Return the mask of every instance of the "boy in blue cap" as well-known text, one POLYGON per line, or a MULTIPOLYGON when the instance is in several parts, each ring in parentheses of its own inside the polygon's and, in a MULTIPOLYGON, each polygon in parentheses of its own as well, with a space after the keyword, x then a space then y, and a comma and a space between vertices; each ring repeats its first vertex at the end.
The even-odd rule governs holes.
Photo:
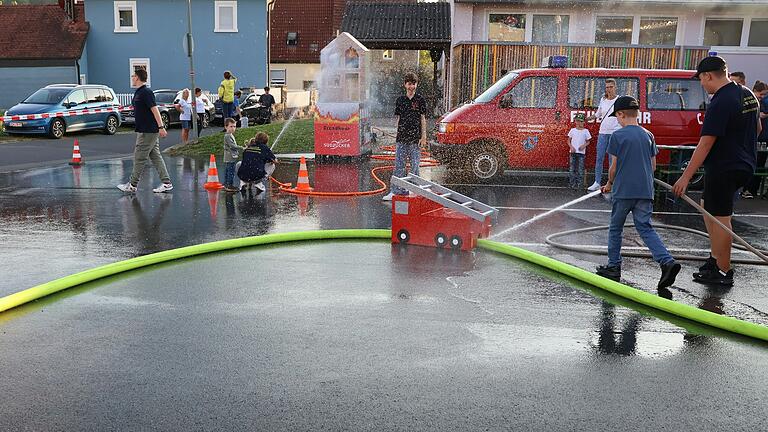
POLYGON ((622 96, 616 100, 612 116, 616 116, 622 128, 613 133, 610 139, 607 151, 611 159, 608 182, 602 189, 603 193, 612 192, 612 207, 608 247, 609 263, 597 268, 597 274, 618 281, 621 275, 621 246, 624 223, 628 214, 632 212, 635 228, 652 254, 654 260, 660 264, 662 273, 657 288, 665 288, 673 284, 681 267, 669 253, 651 224, 651 215, 653 210, 655 157, 658 152, 653 134, 638 125, 639 104, 636 99, 630 96, 622 96))

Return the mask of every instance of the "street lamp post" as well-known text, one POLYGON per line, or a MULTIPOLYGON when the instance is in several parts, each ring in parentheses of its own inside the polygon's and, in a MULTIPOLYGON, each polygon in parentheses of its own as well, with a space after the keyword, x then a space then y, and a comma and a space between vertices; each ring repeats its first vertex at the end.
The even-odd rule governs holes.
POLYGON ((193 55, 193 49, 194 47, 192 33, 192 15, 191 0, 187 0, 188 12, 188 32, 185 40, 187 53, 189 60, 189 71, 191 86, 190 91, 190 95, 192 111, 192 116, 193 136, 197 136, 198 127, 199 127, 197 120, 198 119, 196 107, 197 107, 196 102, 197 99, 195 93, 195 77, 193 55))

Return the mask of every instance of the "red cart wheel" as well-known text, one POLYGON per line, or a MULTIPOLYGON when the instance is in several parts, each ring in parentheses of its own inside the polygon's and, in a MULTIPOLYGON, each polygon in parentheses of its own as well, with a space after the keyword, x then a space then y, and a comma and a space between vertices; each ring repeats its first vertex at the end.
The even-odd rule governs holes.
POLYGON ((405 229, 398 230, 397 237, 400 243, 406 243, 410 240, 410 236, 409 232, 405 229))
POLYGON ((435 237, 435 243, 438 248, 442 248, 445 247, 448 242, 448 239, 446 235, 442 233, 438 233, 435 237))
POLYGON ((450 245, 452 249, 456 250, 461 249, 462 243, 463 245, 462 238, 457 235, 455 235, 451 237, 450 241, 450 245))

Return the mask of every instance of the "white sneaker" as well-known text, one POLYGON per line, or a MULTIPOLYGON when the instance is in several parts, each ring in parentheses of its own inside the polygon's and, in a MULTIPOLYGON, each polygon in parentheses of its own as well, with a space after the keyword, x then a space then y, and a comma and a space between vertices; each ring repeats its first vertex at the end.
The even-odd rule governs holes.
POLYGON ((173 185, 170 183, 162 183, 161 185, 154 189, 153 190, 154 193, 164 193, 169 191, 173 189, 173 185))
POLYGON ((261 191, 262 192, 266 191, 264 190, 266 189, 264 184, 262 183, 264 182, 260 182, 255 184, 255 187, 261 191))
POLYGON ((595 191, 601 188, 601 185, 598 183, 596 182, 592 184, 587 190, 591 192, 595 191))
POLYGON ((137 190, 136 186, 134 186, 129 182, 126 183, 117 185, 117 188, 126 193, 135 193, 137 190))
POLYGON ((381 200, 386 201, 392 201, 394 194, 391 192, 381 198, 383 199, 381 200))

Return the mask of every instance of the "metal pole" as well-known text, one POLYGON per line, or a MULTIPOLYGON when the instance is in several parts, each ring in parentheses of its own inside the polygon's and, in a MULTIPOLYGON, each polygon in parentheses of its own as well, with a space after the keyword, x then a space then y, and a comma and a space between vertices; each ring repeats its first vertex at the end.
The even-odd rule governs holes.
POLYGON ((195 77, 193 55, 192 21, 192 15, 191 0, 187 0, 188 10, 188 32, 186 36, 187 46, 187 52, 189 59, 189 70, 191 86, 190 90, 190 94, 192 110, 192 115, 193 137, 197 137, 198 126, 197 117, 195 88, 195 77))

